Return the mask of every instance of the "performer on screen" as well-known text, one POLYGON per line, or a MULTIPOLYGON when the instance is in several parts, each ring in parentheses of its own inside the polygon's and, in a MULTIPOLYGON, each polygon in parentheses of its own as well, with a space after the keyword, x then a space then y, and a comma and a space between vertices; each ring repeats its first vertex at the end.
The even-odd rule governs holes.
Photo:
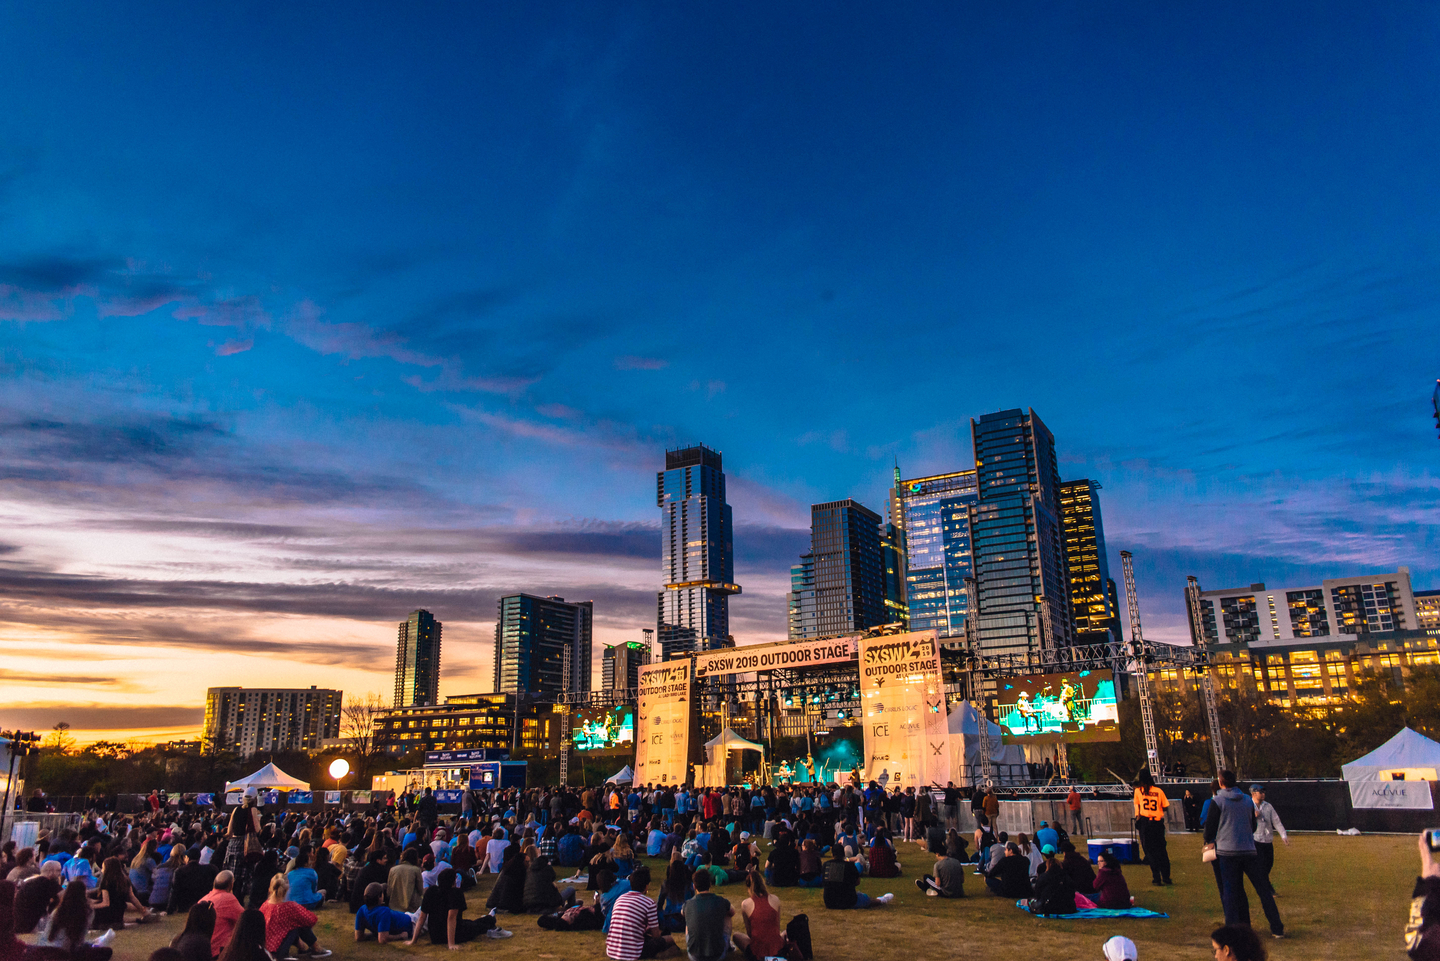
POLYGON ((1021 716, 1024 724, 1023 733, 1028 733, 1033 722, 1038 733, 1039 723, 1028 692, 1021 691, 1017 697, 1016 710, 1021 716))
POLYGON ((1077 706, 1075 702, 1079 691, 1077 687, 1071 683, 1068 678, 1063 678, 1060 696, 1060 702, 1067 718, 1072 723, 1078 720, 1076 716, 1077 706))

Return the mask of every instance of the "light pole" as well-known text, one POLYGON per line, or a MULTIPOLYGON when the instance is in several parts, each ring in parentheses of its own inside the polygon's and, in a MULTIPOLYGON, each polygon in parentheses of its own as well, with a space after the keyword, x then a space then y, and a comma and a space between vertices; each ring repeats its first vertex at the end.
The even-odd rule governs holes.
MULTIPOLYGON (((337 795, 339 794, 340 782, 350 771, 350 766, 347 760, 343 758, 336 758, 329 766, 328 771, 331 777, 335 780, 337 795)), ((337 796, 337 805, 339 804, 339 800, 337 796)))

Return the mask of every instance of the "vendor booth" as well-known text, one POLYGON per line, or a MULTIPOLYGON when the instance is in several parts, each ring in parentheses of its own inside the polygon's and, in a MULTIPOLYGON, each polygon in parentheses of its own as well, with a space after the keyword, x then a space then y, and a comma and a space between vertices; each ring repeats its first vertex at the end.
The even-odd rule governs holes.
POLYGON ((1429 782, 1440 780, 1440 744, 1406 727, 1378 748, 1366 755, 1342 766, 1342 776, 1349 785, 1352 807, 1427 810, 1434 809, 1429 782))

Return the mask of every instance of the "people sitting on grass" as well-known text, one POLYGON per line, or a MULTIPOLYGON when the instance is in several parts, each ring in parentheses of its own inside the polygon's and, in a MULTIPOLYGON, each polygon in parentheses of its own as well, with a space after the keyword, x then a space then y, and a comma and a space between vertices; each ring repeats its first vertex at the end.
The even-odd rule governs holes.
POLYGON ((14 929, 17 934, 28 934, 34 932, 44 918, 50 914, 58 904, 64 888, 59 880, 61 876, 61 865, 54 861, 45 861, 41 864, 39 874, 26 880, 19 888, 15 895, 14 906, 14 929))
POLYGON ((182 961, 212 961, 211 947, 216 921, 215 911, 212 905, 206 902, 200 901, 193 905, 188 912, 184 929, 171 940, 170 947, 177 951, 182 961))
POLYGON ((524 913, 524 900, 525 878, 527 869, 525 857, 522 851, 512 846, 506 851, 504 863, 486 901, 486 909, 491 912, 504 911, 515 914, 524 913))
POLYGON ((786 939, 781 924, 781 899, 769 891, 763 877, 752 868, 746 879, 747 897, 741 901, 740 912, 745 929, 745 934, 734 932, 733 937, 735 947, 744 954, 747 959, 759 959, 782 955, 786 947, 786 939))
POLYGON ((957 842, 950 849, 935 855, 934 874, 928 874, 916 879, 916 886, 929 897, 957 898, 964 897, 964 884, 965 868, 959 855, 963 853, 957 842))
POLYGON ((837 844, 833 849, 832 859, 825 864, 823 871, 823 901, 826 908, 837 910, 864 908, 877 904, 888 904, 894 897, 889 893, 873 900, 858 890, 860 874, 855 865, 844 853, 837 844))
POLYGON ((1032 885, 1033 896, 1030 902, 1031 912, 1038 915, 1066 915, 1076 913, 1075 890, 1069 876, 1056 858, 1057 851, 1052 844, 1041 847, 1042 861, 1032 885))
POLYGON ((456 877, 452 867, 441 872, 434 886, 426 891, 411 935, 405 944, 414 945, 420 931, 428 930, 432 944, 448 946, 452 950, 482 935, 492 938, 508 938, 512 933, 498 928, 495 916, 488 914, 476 919, 467 919, 463 916, 467 908, 465 896, 455 883, 456 877))
POLYGON ((218 956, 228 944, 244 909, 232 891, 234 879, 232 872, 225 870, 217 874, 211 891, 201 901, 210 904, 215 913, 216 921, 211 943, 212 956, 218 956))
POLYGON ((264 914, 258 908, 249 908, 244 910, 235 925, 232 935, 218 961, 275 961, 266 947, 267 925, 264 914))
POLYGON ((1095 871, 1089 859, 1077 851, 1073 843, 1067 838, 1056 845, 1063 868, 1069 876, 1077 892, 1088 896, 1094 893, 1095 871))
POLYGON ((401 854, 399 863, 389 870, 386 880, 387 892, 387 905, 403 912, 411 912, 420 908, 425 890, 422 871, 419 866, 419 851, 412 847, 404 850, 401 854))
POLYGON ((1091 898, 1101 909, 1126 909, 1132 906, 1134 900, 1131 896, 1119 861, 1113 853, 1105 852, 1099 856, 1100 867, 1094 878, 1091 898))
POLYGON ((775 887, 785 887, 794 886, 798 881, 801 873, 800 862, 800 854, 795 848, 793 836, 789 831, 780 833, 767 859, 765 873, 765 877, 769 885, 775 887))
POLYGON ((136 924, 153 919, 155 915, 138 897, 129 882, 128 873, 119 858, 110 857, 105 860, 96 888, 95 925, 109 929, 120 929, 124 927, 124 915, 127 908, 133 908, 138 914, 136 924))
POLYGON ((673 855, 668 867, 666 875, 661 884, 657 901, 657 908, 661 930, 666 934, 678 932, 684 928, 683 908, 685 904, 694 894, 693 881, 694 871, 686 866, 677 849, 673 855))
POLYGON ((323 904, 326 892, 319 888, 319 875, 312 865, 314 853, 308 844, 300 846, 294 861, 294 867, 285 875, 289 891, 287 899, 294 902, 311 911, 318 910, 323 904))
POLYGON ((878 878, 890 878, 900 876, 901 866, 897 859, 888 829, 880 827, 876 832, 868 852, 869 875, 878 878))
POLYGON ((1027 898, 1032 894, 1029 858, 1021 853, 1017 844, 1010 842, 1005 845, 1006 854, 986 876, 986 886, 993 894, 1009 899, 1015 900, 1027 898))
POLYGON ((384 944, 392 940, 407 939, 414 934, 418 911, 414 914, 406 913, 389 907, 382 903, 385 892, 384 886, 377 882, 371 882, 365 890, 361 908, 355 913, 354 934, 356 942, 365 940, 370 933, 374 933, 377 943, 384 944))
POLYGON ((567 907, 575 902, 575 888, 567 887, 562 891, 556 887, 556 873, 547 858, 532 847, 526 850, 532 853, 526 858, 525 876, 523 886, 523 910, 527 913, 548 913, 563 907, 567 907))
POLYGON ((664 934, 659 929, 657 904, 646 894, 651 880, 649 867, 641 865, 632 872, 628 882, 630 889, 616 899, 607 919, 605 946, 606 956, 614 961, 632 961, 660 956, 674 947, 674 938, 664 934))
POLYGON ((1008 832, 1000 831, 996 843, 992 844, 986 858, 982 863, 982 873, 990 874, 1003 858, 1008 855, 1009 839, 1008 832))
POLYGON ((687 900, 682 908, 686 952, 691 961, 722 961, 729 949, 734 911, 729 901, 711 891, 711 872, 698 869, 693 874, 694 896, 687 900))
POLYGON ((270 880, 268 897, 260 909, 266 920, 265 949, 280 959, 286 958, 291 947, 300 947, 300 953, 309 958, 322 958, 330 955, 330 951, 319 948, 313 927, 317 919, 314 913, 295 902, 288 900, 289 885, 285 875, 277 873, 270 880))

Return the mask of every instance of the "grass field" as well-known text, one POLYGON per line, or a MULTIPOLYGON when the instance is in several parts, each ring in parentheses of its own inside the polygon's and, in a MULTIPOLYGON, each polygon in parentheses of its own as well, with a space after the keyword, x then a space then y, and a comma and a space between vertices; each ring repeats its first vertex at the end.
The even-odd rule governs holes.
MULTIPOLYGON (((823 961, 897 961, 974 956, 991 961, 1099 959, 1101 943, 1118 933, 1136 941, 1142 961, 1211 958, 1208 934, 1224 920, 1210 867, 1201 862, 1199 835, 1180 835, 1169 838, 1175 885, 1164 889, 1151 886, 1146 866, 1128 865, 1124 871, 1140 906, 1168 913, 1171 918, 1088 921, 1037 920, 985 892, 979 878, 968 877, 966 900, 944 901, 921 896, 912 880, 934 861, 916 845, 901 844, 902 879, 865 879, 860 889, 873 896, 893 890, 897 901, 891 906, 851 912, 830 912, 822 906, 819 889, 779 889, 784 922, 798 912, 808 913, 817 958, 823 961)), ((1278 844, 1274 879, 1280 895, 1278 903, 1289 937, 1281 942, 1266 939, 1274 960, 1403 958, 1402 932, 1418 864, 1415 838, 1388 836, 1346 837, 1294 834, 1288 847, 1278 844)), ((516 932, 509 941, 480 940, 456 952, 505 959, 604 959, 603 937, 597 932, 559 934, 538 929, 534 916, 502 916, 502 926, 516 932)), ((409 955, 452 956, 444 947, 355 944, 350 914, 332 905, 320 913, 319 943, 335 951, 334 957, 365 959, 409 955)), ((166 918, 162 923, 125 930, 115 943, 116 958, 143 960, 182 928, 183 918, 166 918)), ((731 884, 717 890, 738 906, 744 887, 731 884)), ((471 895, 468 916, 483 914, 484 894, 471 895)), ((1264 917, 1252 892, 1252 917, 1264 933, 1264 917)))

